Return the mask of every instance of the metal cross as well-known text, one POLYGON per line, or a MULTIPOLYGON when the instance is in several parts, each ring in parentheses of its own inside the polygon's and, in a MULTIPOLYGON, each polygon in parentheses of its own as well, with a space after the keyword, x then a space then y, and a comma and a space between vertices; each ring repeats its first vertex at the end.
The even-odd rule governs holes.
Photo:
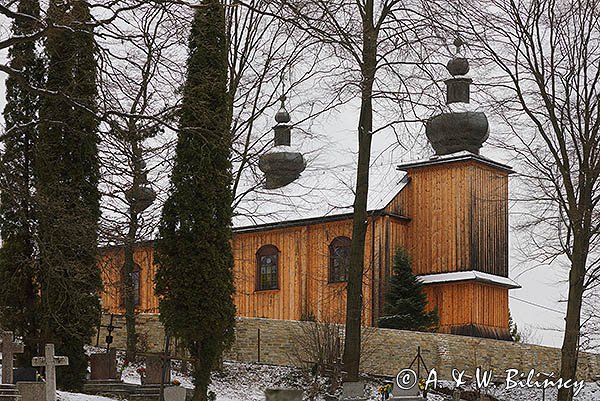
POLYGON ((105 339, 106 344, 107 344, 106 348, 106 352, 108 353, 110 349, 110 345, 112 344, 114 337, 113 339, 112 332, 116 329, 120 329, 123 327, 119 326, 115 326, 113 323, 114 318, 114 314, 111 314, 110 317, 109 324, 107 325, 101 325, 100 323, 99 327, 98 325, 96 346, 99 346, 100 328, 101 328, 103 327, 107 329, 108 334, 105 339))

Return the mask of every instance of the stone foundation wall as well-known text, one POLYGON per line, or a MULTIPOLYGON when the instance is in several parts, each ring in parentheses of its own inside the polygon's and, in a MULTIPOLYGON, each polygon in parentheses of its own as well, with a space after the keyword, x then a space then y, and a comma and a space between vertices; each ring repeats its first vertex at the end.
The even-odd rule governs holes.
MULTIPOLYGON (((429 369, 435 368, 440 379, 450 379, 452 369, 465 370, 467 375, 473 375, 477 367, 487 370, 492 369, 503 374, 506 369, 517 369, 527 373, 531 369, 545 373, 558 372, 560 364, 560 349, 542 346, 435 333, 426 333, 374 328, 365 328, 363 335, 364 342, 361 369, 365 372, 378 375, 394 376, 401 370, 409 366, 420 347, 422 356, 429 369)), ((257 362, 281 365, 305 366, 310 364, 309 350, 313 348, 315 332, 314 324, 309 322, 288 321, 254 318, 237 318, 236 340, 230 351, 226 354, 226 359, 247 362, 257 362)), ((147 351, 161 351, 164 343, 164 332, 156 315, 139 315, 138 320, 138 329, 143 343, 147 344, 147 351)), ((581 353, 578 371, 579 379, 594 380, 600 379, 600 354, 581 353)), ((116 348, 121 348, 125 346, 124 328, 114 332, 116 348)), ((115 316, 115 324, 124 327, 124 318, 115 316)), ((342 326, 329 325, 330 329, 343 334, 342 326)))

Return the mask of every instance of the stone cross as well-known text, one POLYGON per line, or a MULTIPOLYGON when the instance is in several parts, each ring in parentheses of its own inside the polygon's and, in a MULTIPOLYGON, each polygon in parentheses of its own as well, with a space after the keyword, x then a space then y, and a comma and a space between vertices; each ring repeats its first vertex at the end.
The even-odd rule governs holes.
POLYGON ((8 332, 2 333, 2 345, 1 349, 2 355, 2 384, 13 384, 13 359, 15 353, 24 353, 24 345, 13 341, 13 332, 8 332))
POLYGON ((46 401, 56 401, 56 366, 68 366, 69 364, 68 357, 64 356, 55 356, 54 344, 46 344, 45 349, 45 357, 34 357, 32 360, 32 366, 36 367, 45 366, 46 384, 46 401))

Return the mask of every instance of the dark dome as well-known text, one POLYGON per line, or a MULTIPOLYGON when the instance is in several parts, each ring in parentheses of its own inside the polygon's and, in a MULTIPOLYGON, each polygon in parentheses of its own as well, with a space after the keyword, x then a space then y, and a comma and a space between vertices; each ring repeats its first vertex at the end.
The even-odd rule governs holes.
POLYGON ((447 63, 447 69, 451 75, 455 76, 460 75, 466 75, 469 71, 470 67, 467 59, 463 58, 456 57, 452 59, 447 63))
POLYGON ((475 154, 479 154, 479 150, 489 135, 489 127, 487 118, 483 112, 462 112, 460 113, 444 113, 433 117, 426 123, 426 134, 432 146, 438 155, 444 155, 464 151, 468 151, 475 154))
POLYGON ((141 212, 148 208, 155 201, 156 197, 156 193, 151 187, 147 186, 138 186, 136 190, 132 188, 125 192, 126 199, 133 205, 135 211, 141 212))
POLYGON ((269 153, 262 155, 259 160, 259 168, 265 175, 266 181, 265 188, 270 189, 274 189, 288 185, 299 177, 301 172, 305 169, 306 165, 302 154, 298 152, 291 152, 283 151, 269 153))
POLYGON ((276 122, 279 123, 287 123, 291 121, 290 115, 289 114, 285 108, 282 108, 276 113, 275 118, 276 122))

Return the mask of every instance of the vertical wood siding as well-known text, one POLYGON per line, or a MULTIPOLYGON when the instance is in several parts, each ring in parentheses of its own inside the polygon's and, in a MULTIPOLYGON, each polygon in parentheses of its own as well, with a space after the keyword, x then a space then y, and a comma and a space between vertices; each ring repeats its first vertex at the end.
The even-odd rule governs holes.
POLYGON ((409 169, 411 181, 388 207, 389 212, 410 217, 409 234, 409 252, 413 261, 413 268, 416 274, 426 274, 472 270, 477 270, 506 277, 508 273, 508 180, 505 172, 474 161, 467 161, 409 169))
POLYGON ((440 332, 451 332, 452 327, 472 324, 492 328, 504 329, 508 327, 508 290, 502 287, 476 282, 464 282, 460 283, 436 284, 424 286, 428 299, 428 310, 432 310, 437 307, 440 318, 440 332))
MULTIPOLYGON (((104 286, 101 296, 101 304, 104 311, 110 313, 123 313, 124 309, 121 306, 122 283, 121 274, 124 261, 124 254, 122 249, 113 248, 109 249, 105 249, 99 260, 104 286)), ((140 304, 136 307, 137 313, 158 313, 158 299, 154 294, 154 278, 156 271, 153 259, 153 247, 150 245, 146 246, 139 246, 135 249, 134 256, 134 260, 140 267, 140 304)))

